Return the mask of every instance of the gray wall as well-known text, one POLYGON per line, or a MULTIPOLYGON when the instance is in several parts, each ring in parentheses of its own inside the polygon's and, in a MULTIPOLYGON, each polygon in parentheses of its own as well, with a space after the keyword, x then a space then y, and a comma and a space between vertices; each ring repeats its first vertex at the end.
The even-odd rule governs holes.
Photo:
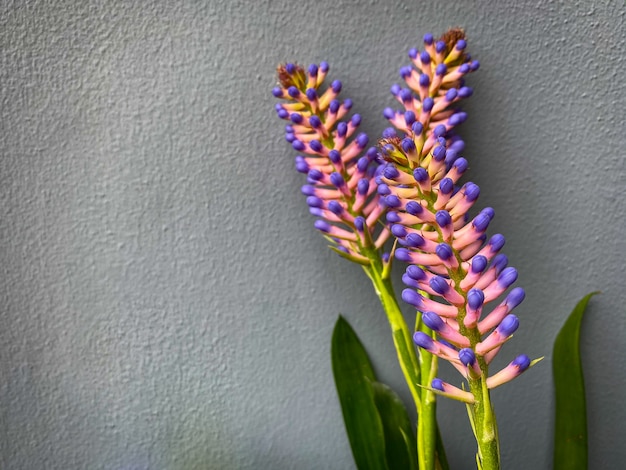
MULTIPOLYGON (((466 140, 471 179, 482 187, 481 206, 493 206, 497 213, 491 231, 507 234, 507 253, 527 291, 519 332, 501 354, 504 360, 522 352, 547 359, 518 380, 494 392, 506 469, 550 468, 553 405, 550 360, 553 338, 576 301, 592 289, 604 292, 591 303, 582 338, 589 402, 590 458, 594 469, 619 468, 624 460, 626 366, 625 211, 625 10, 622 2, 468 1, 423 2, 323 0, 306 4, 288 1, 151 2, 2 1, 0 16, 1 151, 0 224, 0 466, 4 469, 230 469, 353 468, 329 366, 329 337, 338 312, 344 313, 371 352, 380 376, 407 397, 382 312, 361 270, 333 255, 313 227, 298 187, 304 182, 293 170, 293 155, 273 110, 274 66, 281 61, 330 61, 332 78, 341 78, 372 139, 386 126, 380 110, 394 103, 388 91, 410 47, 417 46, 424 32, 442 33, 449 26, 464 26, 481 69, 468 80, 476 92, 465 106, 471 118, 459 130, 466 140)), ((453 469, 471 468, 475 446, 462 405, 441 400, 439 415, 453 469)), ((456 378, 446 366, 442 376, 456 378)))

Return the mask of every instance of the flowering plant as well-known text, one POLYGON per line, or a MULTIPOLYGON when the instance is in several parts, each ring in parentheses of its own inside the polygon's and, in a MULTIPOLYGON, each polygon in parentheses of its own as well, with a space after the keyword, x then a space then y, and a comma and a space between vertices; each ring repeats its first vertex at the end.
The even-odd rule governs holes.
MULTIPOLYGON (((473 94, 465 82, 466 76, 479 68, 479 63, 468 55, 464 31, 453 28, 437 40, 430 34, 425 35, 422 50, 411 49, 408 54, 413 64, 399 69, 405 86, 394 84, 390 90, 402 109, 385 108, 383 114, 393 127, 386 129, 376 145, 368 148, 369 138, 357 131, 362 119, 358 113, 348 118, 353 101, 338 99, 343 85, 338 79, 325 86, 329 65, 325 62, 304 68, 290 62, 278 67, 278 85, 273 89, 278 117, 290 122, 285 127, 286 139, 299 154, 295 160, 296 170, 306 175, 307 183, 302 187, 310 212, 317 217, 315 225, 338 255, 361 265, 371 281, 389 321, 399 361, 417 412, 416 438, 403 405, 390 389, 378 383, 359 340, 343 318, 338 321, 333 338, 333 368, 347 430, 358 468, 447 468, 445 453, 436 420, 436 395, 465 402, 477 445, 476 465, 480 469, 500 469, 500 452, 495 414, 490 399, 490 390, 511 381, 539 361, 520 353, 507 366, 493 374, 490 364, 521 323, 512 311, 525 299, 524 289, 513 286, 519 276, 501 251, 505 242, 503 234, 486 235, 495 210, 488 207, 471 214, 480 192, 477 184, 460 182, 469 166, 463 155, 464 143, 454 130, 468 117, 458 104, 473 94), (394 259, 405 264, 401 299, 417 310, 415 328, 410 329, 402 313, 390 279, 390 272, 394 259), (448 362, 462 375, 463 383, 456 385, 437 378, 438 359, 448 362)), ((578 309, 579 313, 564 338, 576 336, 587 297, 578 309)), ((577 343, 564 348, 560 354, 568 358, 577 350, 577 343)), ((584 417, 584 401, 577 414, 584 417)))

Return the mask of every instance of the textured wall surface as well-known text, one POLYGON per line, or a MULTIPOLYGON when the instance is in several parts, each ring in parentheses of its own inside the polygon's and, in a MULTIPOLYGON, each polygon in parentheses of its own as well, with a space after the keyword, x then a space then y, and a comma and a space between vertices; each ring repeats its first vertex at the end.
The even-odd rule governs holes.
MULTIPOLYGON (((528 298, 519 310, 522 327, 505 349, 507 358, 521 352, 548 358, 516 381, 494 392, 506 469, 550 468, 553 404, 550 359, 553 338, 576 301, 590 290, 603 290, 591 303, 582 339, 588 389, 591 469, 619 469, 625 460, 626 318, 626 234, 625 13, 622 1, 436 1, 428 2, 324 0, 315 2, 269 1, 148 1, 3 1, 0 7, 1 158, 0 163, 0 467, 4 469, 342 469, 354 468, 335 394, 329 362, 329 339, 338 312, 348 317, 372 355, 381 378, 407 396, 383 315, 362 271, 332 254, 314 228, 298 188, 304 181, 293 169, 293 155, 273 110, 274 67, 279 61, 331 62, 331 78, 340 78, 373 141, 386 125, 380 110, 394 104, 388 89, 425 32, 439 34, 452 25, 466 28, 472 56, 481 60, 481 70, 468 79, 475 95, 464 105, 470 118, 460 129, 471 165, 470 178, 482 187, 480 205, 494 207, 497 214, 490 232, 507 234, 507 256, 518 269, 528 298)), ((462 405, 442 400, 438 412, 453 469, 471 468, 475 446, 462 405)), ((455 375, 444 366, 443 377, 455 375)))

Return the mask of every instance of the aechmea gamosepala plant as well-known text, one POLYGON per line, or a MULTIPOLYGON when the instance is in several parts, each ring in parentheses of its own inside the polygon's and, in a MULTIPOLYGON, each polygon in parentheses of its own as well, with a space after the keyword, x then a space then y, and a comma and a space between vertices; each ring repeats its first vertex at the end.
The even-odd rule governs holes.
POLYGON ((388 163, 381 171, 378 190, 388 208, 387 218, 394 236, 402 247, 395 251, 396 258, 409 264, 403 277, 406 287, 401 298, 417 309, 422 323, 436 333, 437 339, 422 331, 414 333, 414 341, 421 348, 451 363, 468 380, 469 390, 461 389, 434 377, 430 385, 432 390, 467 403, 479 447, 478 457, 480 468, 488 469, 499 468, 499 453, 495 420, 489 398, 489 390, 515 378, 532 364, 526 355, 517 356, 504 370, 489 376, 489 365, 504 343, 509 340, 520 324, 517 317, 510 312, 524 300, 524 291, 520 288, 511 289, 501 302, 497 302, 517 279, 517 272, 500 251, 504 244, 504 236, 497 234, 487 239, 486 230, 494 215, 493 209, 485 208, 472 218, 468 214, 480 194, 478 186, 470 182, 458 187, 459 180, 468 167, 467 161, 458 155, 463 145, 450 131, 467 116, 453 107, 458 100, 471 94, 471 90, 462 84, 463 76, 479 67, 464 52, 466 44, 461 31, 454 30, 435 43, 431 35, 425 35, 423 52, 412 50, 409 54, 419 72, 412 68, 402 68, 401 73, 410 90, 392 87, 392 92, 405 107, 404 113, 385 109, 385 115, 402 134, 390 129, 380 143, 381 153, 388 163), (491 302, 497 304, 489 313, 487 307, 491 302))
POLYGON ((310 65, 307 71, 297 65, 289 63, 278 67, 279 86, 273 89, 273 95, 286 101, 276 105, 277 116, 291 122, 286 127, 286 139, 300 155, 296 156, 296 169, 307 175, 308 183, 302 189, 312 214, 320 218, 314 224, 331 242, 331 248, 348 259, 366 265, 372 263, 371 248, 378 250, 389 237, 389 231, 379 221, 384 209, 380 204, 374 179, 378 166, 376 149, 372 147, 366 151, 369 138, 363 133, 355 135, 361 120, 360 115, 355 114, 349 119, 345 119, 352 106, 352 101, 348 99, 341 101, 337 98, 343 85, 337 79, 324 88, 324 79, 329 69, 327 62, 310 65))

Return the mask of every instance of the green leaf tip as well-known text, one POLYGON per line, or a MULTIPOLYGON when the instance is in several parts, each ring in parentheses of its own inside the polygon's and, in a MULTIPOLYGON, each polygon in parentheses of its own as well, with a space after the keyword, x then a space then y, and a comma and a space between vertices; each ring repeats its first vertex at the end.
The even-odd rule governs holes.
POLYGON ((583 373, 579 346, 582 321, 587 305, 591 298, 600 292, 592 292, 580 300, 567 319, 557 336, 554 344, 552 365, 555 388, 555 410, 554 455, 553 466, 554 470, 586 470, 588 459, 586 405, 583 373))

